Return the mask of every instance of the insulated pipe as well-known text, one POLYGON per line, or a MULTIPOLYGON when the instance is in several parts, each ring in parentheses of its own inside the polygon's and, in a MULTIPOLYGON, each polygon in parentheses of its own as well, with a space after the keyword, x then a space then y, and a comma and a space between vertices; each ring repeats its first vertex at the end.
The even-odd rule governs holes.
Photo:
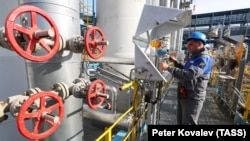
MULTIPOLYGON (((57 82, 63 82, 67 85, 71 84, 73 78, 78 78, 81 74, 81 65, 82 63, 81 54, 77 54, 67 50, 65 50, 59 53, 58 53, 52 58, 46 62, 31 62, 27 60, 26 63, 29 87, 38 87, 45 90, 50 89, 51 85, 57 82)), ((67 40, 76 35, 80 35, 79 10, 79 0, 20 0, 20 5, 32 5, 42 9, 47 12, 49 16, 53 19, 56 24, 60 34, 63 37, 67 40)), ((72 96, 67 98, 64 102, 64 115, 63 120, 58 129, 53 134, 46 138, 41 140, 42 141, 79 141, 83 140, 83 131, 82 108, 82 99, 79 99, 72 96)), ((44 20, 39 17, 37 17, 38 22, 44 29, 48 28, 44 20)), ((46 131, 48 127, 45 123, 41 127, 41 131, 46 131)))
MULTIPOLYGON (((132 39, 135 34, 140 18, 142 10, 144 6, 148 0, 139 0, 141 1, 135 0, 96 0, 97 18, 97 26, 102 28, 108 41, 110 41, 110 44, 106 50, 105 55, 97 61, 108 63, 111 67, 125 75, 129 77, 130 70, 134 68, 134 44, 132 39)), ((118 105, 123 105, 116 108, 118 112, 122 113, 130 106, 130 102, 128 98, 130 91, 123 91, 118 93, 118 105)), ((110 71, 121 77, 127 80, 127 78, 112 70, 110 71)), ((108 67, 105 66, 102 68, 108 70, 108 67)), ((107 78, 102 78, 105 79, 107 78)), ((112 83, 114 82, 109 82, 112 83)))
MULTIPOLYGON (((92 121, 94 123, 100 125, 107 126, 105 127, 112 125, 122 114, 123 113, 119 113, 115 114, 111 111, 103 109, 99 109, 95 110, 90 109, 88 105, 84 104, 83 103, 83 108, 84 112, 83 113, 83 117, 88 119, 92 121)), ((122 129, 127 130, 131 124, 132 123, 132 119, 129 118, 129 116, 125 116, 125 118, 119 122, 117 126, 115 127, 122 129)))
MULTIPOLYGON (((171 44, 171 34, 169 34, 164 37, 165 38, 165 42, 164 42, 167 49, 171 51, 172 51, 171 44)), ((164 6, 165 7, 170 8, 170 1, 172 0, 160 0, 160 6, 164 6)))
POLYGON ((117 59, 117 57, 104 57, 106 56, 102 57, 101 59, 95 60, 91 58, 89 58, 90 61, 95 62, 107 63, 112 64, 117 64, 130 65, 134 65, 134 61, 135 62, 133 58, 121 58, 117 59))

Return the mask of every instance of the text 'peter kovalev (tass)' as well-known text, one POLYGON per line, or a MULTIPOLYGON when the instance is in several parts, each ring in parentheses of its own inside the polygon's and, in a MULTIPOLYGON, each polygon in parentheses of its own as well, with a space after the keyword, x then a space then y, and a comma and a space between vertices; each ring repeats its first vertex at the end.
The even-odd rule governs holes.
POLYGON ((149 139, 153 139, 158 137, 162 138, 177 137, 204 137, 209 138, 224 139, 229 137, 233 137, 246 140, 250 139, 250 126, 248 125, 193 125, 195 126, 189 125, 148 125, 148 137, 149 139))

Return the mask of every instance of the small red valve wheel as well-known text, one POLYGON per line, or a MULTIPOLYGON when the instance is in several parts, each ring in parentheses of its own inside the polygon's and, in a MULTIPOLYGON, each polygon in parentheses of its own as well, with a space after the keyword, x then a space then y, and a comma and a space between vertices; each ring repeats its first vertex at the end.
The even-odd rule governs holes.
POLYGON ((29 99, 24 102, 19 111, 17 118, 17 126, 20 133, 25 137, 32 140, 36 140, 45 138, 55 132, 55 131, 59 126, 60 125, 63 118, 64 110, 64 106, 62 101, 60 97, 53 93, 48 91, 43 91, 36 94, 32 95, 29 99), (28 119, 33 119, 34 124, 33 129, 28 129, 25 121, 28 119), (41 129, 39 129, 43 123, 46 123, 46 127, 48 127, 48 130, 44 131, 38 131, 41 129), (54 100, 49 103, 55 102, 53 104, 47 104, 46 99, 52 100, 54 100), (36 107, 33 105, 38 105, 36 109, 32 110, 32 107, 36 107))
POLYGON ((105 37, 103 32, 99 27, 95 26, 91 27, 87 30, 84 39, 85 37, 85 49, 90 57, 94 59, 98 59, 104 55, 106 47, 108 43, 109 42, 105 41, 105 37))
POLYGON ((88 106, 92 109, 98 109, 103 103, 107 97, 106 91, 106 87, 104 82, 101 80, 97 80, 93 81, 89 87, 87 94, 87 102, 88 106))
POLYGON ((5 31, 6 37, 11 46, 14 51, 24 58, 31 61, 38 62, 46 61, 53 57, 58 51, 59 47, 60 40, 59 35, 60 37, 59 32, 55 23, 51 17, 44 11, 34 6, 28 5, 24 5, 16 8, 11 11, 7 17, 5 23, 5 31), (26 15, 30 17, 30 22, 29 24, 28 22, 26 27, 22 26, 21 25, 16 23, 19 16, 20 17, 24 14, 28 14, 26 15), (43 17, 44 19, 42 21, 46 21, 50 27, 45 29, 40 29, 38 25, 40 21, 38 21, 38 17, 43 17), (27 46, 22 46, 17 42, 16 38, 17 34, 18 34, 24 37, 27 41, 27 46), (53 39, 53 45, 49 45, 43 40, 46 38, 50 40, 53 39), (35 46, 39 44, 41 46, 41 50, 40 48, 38 52, 35 46))

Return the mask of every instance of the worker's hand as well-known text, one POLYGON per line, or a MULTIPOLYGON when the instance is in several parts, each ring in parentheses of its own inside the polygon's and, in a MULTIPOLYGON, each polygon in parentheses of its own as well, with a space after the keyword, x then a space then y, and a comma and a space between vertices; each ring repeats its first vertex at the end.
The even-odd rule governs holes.
POLYGON ((162 70, 167 70, 169 66, 166 62, 165 63, 164 61, 160 62, 160 66, 159 64, 160 70, 164 71, 162 70))
POLYGON ((175 57, 169 56, 169 61, 172 62, 178 62, 176 58, 175 57))

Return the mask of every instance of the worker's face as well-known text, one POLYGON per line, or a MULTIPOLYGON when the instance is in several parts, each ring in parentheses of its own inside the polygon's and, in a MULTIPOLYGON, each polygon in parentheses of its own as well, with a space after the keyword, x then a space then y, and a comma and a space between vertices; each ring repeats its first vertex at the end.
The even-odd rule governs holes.
POLYGON ((196 53, 197 52, 203 47, 203 43, 201 41, 197 40, 189 40, 187 44, 187 48, 190 53, 196 53))

